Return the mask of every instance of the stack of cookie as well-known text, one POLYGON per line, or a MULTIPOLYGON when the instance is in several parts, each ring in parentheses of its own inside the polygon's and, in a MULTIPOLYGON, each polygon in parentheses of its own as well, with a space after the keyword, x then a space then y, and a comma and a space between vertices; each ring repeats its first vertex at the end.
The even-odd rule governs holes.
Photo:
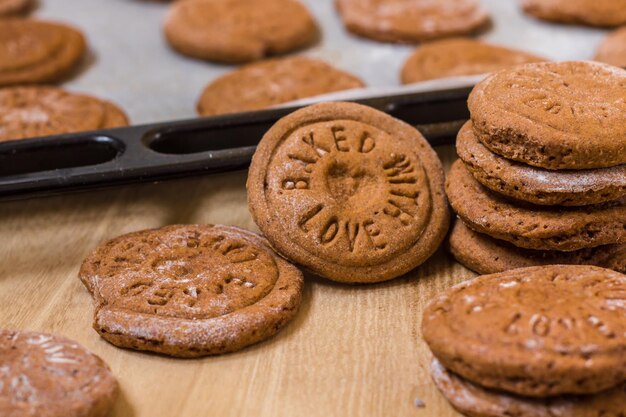
POLYGON ((439 390, 458 411, 471 417, 557 417, 623 416, 626 400, 626 324, 624 320, 624 297, 626 293, 626 275, 606 269, 589 266, 539 266, 482 276, 451 288, 431 302, 424 312, 422 327, 423 336, 435 357, 432 367, 432 377, 439 390))
POLYGON ((590 264, 622 271, 626 269, 626 71, 603 64, 587 62, 564 62, 560 63, 533 63, 496 73, 477 85, 468 99, 471 119, 458 134, 457 149, 460 160, 453 164, 447 180, 446 189, 452 207, 460 218, 450 236, 450 249, 459 262, 480 273, 492 273, 525 266, 552 264, 590 264))

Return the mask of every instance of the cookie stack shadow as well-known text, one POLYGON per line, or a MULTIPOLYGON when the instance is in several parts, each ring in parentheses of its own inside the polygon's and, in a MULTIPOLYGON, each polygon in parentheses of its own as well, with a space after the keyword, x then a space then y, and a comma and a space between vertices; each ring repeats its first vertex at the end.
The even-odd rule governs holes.
POLYGON ((452 208, 459 217, 449 237, 449 250, 459 262, 478 273, 494 273, 521 267, 556 264, 583 264, 600 266, 622 272, 626 271, 626 140, 623 128, 626 124, 626 104, 619 94, 626 94, 626 71, 604 65, 586 62, 531 64, 497 73, 477 85, 469 99, 471 118, 459 132, 456 145, 459 158, 453 165, 447 178, 446 189, 452 208), (597 103, 613 103, 615 107, 601 106, 597 103))

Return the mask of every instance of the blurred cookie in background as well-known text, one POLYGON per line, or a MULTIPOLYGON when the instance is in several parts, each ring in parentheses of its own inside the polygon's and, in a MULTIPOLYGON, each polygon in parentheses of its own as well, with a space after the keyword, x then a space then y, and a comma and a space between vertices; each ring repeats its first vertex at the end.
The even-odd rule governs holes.
POLYGON ((19 15, 25 13, 33 7, 35 2, 32 0, 0 0, 0 17, 9 16, 19 15))
POLYGON ((610 33, 600 45, 595 55, 594 60, 610 64, 619 67, 626 68, 626 26, 625 26, 610 33))
POLYGON ((550 21, 569 24, 580 24, 592 26, 607 27, 614 27, 626 24, 626 0, 521 0, 521 6, 525 13, 540 19, 550 21))

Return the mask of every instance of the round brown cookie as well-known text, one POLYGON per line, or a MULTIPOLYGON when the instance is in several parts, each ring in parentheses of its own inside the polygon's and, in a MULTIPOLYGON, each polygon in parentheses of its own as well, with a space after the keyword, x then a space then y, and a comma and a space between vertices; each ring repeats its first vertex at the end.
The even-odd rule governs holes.
POLYGON ((292 57, 288 58, 273 59, 247 65, 215 80, 206 87, 201 96, 198 103, 198 113, 205 116, 256 110, 299 99, 342 90, 364 87, 364 83, 355 76, 337 69, 322 61, 303 57, 292 57))
POLYGON ((403 84, 408 84, 428 80, 448 77, 484 74, 513 66, 531 62, 545 61, 545 59, 522 51, 515 50, 465 38, 453 38, 427 43, 418 47, 406 61, 401 72, 401 80, 403 84))
POLYGON ((164 25, 165 35, 172 47, 181 53, 195 58, 230 63, 246 62, 260 59, 269 55, 281 54, 305 47, 315 42, 318 37, 318 31, 315 21, 306 8, 296 0, 195 0, 175 2, 171 7, 164 25))
POLYGON ((564 23, 577 24, 606 27, 615 26, 626 24, 626 0, 521 0, 521 4, 524 11, 528 14, 544 20, 564 23))
POLYGON ((434 359, 431 366, 431 374, 435 384, 443 395, 457 411, 469 417, 500 417, 504 416, 527 417, 618 417, 622 415, 626 401, 626 384, 595 394, 578 396, 573 395, 548 398, 527 398, 481 387, 445 369, 440 362, 434 359))
POLYGON ((529 249, 571 251, 603 245, 626 243, 626 198, 613 202, 590 206, 564 208, 555 206, 537 206, 518 202, 514 203, 501 196, 490 191, 482 186, 473 177, 464 165, 459 159, 452 166, 447 178, 446 189, 448 197, 453 209, 470 228, 498 239, 508 241, 516 246, 529 249))
POLYGON ((427 40, 471 33, 483 28, 489 21, 489 16, 485 9, 475 0, 336 0, 336 5, 344 24, 349 31, 361 36, 384 42, 397 42, 412 43, 427 40))
POLYGON ((612 167, 587 170, 564 170, 554 171, 534 167, 509 160, 491 152, 475 137, 471 121, 464 125, 457 136, 456 147, 459 156, 473 176, 484 186, 499 194, 536 204, 543 205, 580 206, 616 200, 626 196, 626 164, 612 167))
POLYGON ((100 358, 73 341, 63 337, 36 332, 0 330, 0 415, 9 417, 24 417, 28 416, 47 417, 103 417, 109 414, 117 395, 118 385, 109 368, 100 358))
POLYGON ((253 157, 247 183, 249 208, 256 223, 277 250, 287 258, 330 280, 353 283, 377 282, 392 279, 415 268, 431 256, 445 237, 449 223, 449 214, 444 189, 444 176, 441 164, 435 152, 416 129, 377 110, 353 103, 323 103, 299 110, 281 119, 263 137, 253 157))
POLYGON ((33 6, 34 0, 0 0, 0 16, 7 16, 19 14, 23 13, 33 6))
POLYGON ((71 93, 59 88, 34 86, 32 87, 10 87, 0 89, 0 141, 35 137, 124 126, 128 124, 128 119, 121 109, 109 102, 85 95, 71 93))
POLYGON ((454 286, 431 301, 423 313, 422 334, 436 358, 448 369, 473 382, 485 387, 531 397, 545 397, 566 394, 589 394, 606 390, 626 381, 626 275, 607 269, 590 266, 553 265, 517 269, 501 273, 481 276, 454 286))
POLYGON ((599 266, 617 271, 626 274, 626 244, 600 246, 571 252, 549 251, 542 251, 519 248, 507 242, 492 238, 487 235, 476 232, 465 225, 461 220, 457 220, 449 236, 449 249, 457 261, 473 271, 482 274, 496 273, 524 267, 560 264, 587 265, 599 266))
POLYGON ((626 71, 599 62, 532 63, 495 73, 476 85, 469 97, 468 104, 476 135, 481 142, 492 151, 507 158, 548 169, 579 169, 608 167, 626 163, 626 71))
POLYGON ((595 60, 619 67, 626 68, 626 27, 623 27, 614 31, 608 35, 600 45, 594 58, 595 60))
POLYGON ((83 263, 79 276, 94 297, 95 309, 94 327, 103 338, 119 347, 150 351, 178 357, 197 357, 234 351, 268 338, 276 333, 294 317, 301 302, 303 283, 302 273, 295 267, 276 255, 264 238, 251 232, 230 226, 196 225, 175 225, 127 234, 100 245, 83 263))
POLYGON ((56 82, 63 78, 75 69, 86 51, 86 45, 84 37, 80 32, 66 25, 29 19, 1 19, 0 24, 0 86, 19 84, 42 83, 56 82))

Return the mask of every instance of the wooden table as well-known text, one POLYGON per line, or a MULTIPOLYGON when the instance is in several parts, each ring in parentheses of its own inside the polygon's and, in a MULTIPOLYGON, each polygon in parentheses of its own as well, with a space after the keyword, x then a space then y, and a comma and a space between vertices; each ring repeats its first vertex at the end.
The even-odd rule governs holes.
MULTIPOLYGON (((458 416, 437 391, 429 377, 430 351, 421 339, 420 324, 423 307, 435 294, 473 274, 453 261, 443 249, 421 267, 404 277, 383 284, 360 286, 337 285, 308 275, 302 308, 295 320, 274 338, 236 353, 196 360, 180 360, 116 348, 101 339, 91 326, 93 309, 90 295, 76 277, 81 261, 99 242, 131 231, 179 223, 225 223, 257 230, 246 208, 245 172, 134 186, 52 198, 0 203, 0 325, 5 328, 26 329, 51 332, 73 338, 106 360, 120 382, 121 390, 113 417, 291 416, 443 417, 458 416), (422 401, 426 406, 417 408, 416 401, 422 401)), ((450 147, 437 149, 448 167, 454 157, 454 150, 450 147)))

